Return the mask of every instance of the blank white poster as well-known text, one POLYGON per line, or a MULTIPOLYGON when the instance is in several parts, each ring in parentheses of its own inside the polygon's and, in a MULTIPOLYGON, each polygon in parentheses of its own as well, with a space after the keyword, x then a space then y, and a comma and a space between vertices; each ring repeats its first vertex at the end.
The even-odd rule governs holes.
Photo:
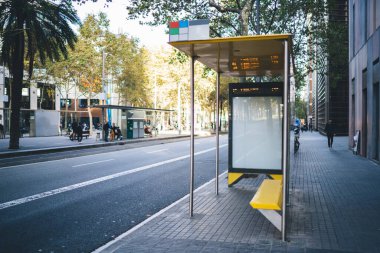
POLYGON ((232 164, 233 168, 250 169, 258 169, 281 170, 282 152, 282 122, 283 118, 282 111, 282 101, 281 97, 234 97, 232 103, 233 103, 232 136, 232 164))

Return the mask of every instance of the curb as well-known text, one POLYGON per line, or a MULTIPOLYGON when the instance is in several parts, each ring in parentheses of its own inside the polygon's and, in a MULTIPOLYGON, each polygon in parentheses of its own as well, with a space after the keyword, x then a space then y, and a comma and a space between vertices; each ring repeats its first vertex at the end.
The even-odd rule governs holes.
POLYGON ((10 158, 15 157, 32 155, 41 154, 46 154, 51 153, 62 152, 70 150, 78 150, 90 148, 94 148, 110 146, 121 145, 131 144, 135 143, 144 142, 175 139, 185 138, 189 138, 190 136, 185 135, 183 136, 160 137, 156 138, 136 139, 120 141, 116 142, 102 142, 94 144, 77 145, 73 146, 53 147, 36 149, 12 151, 0 152, 0 158, 10 158))

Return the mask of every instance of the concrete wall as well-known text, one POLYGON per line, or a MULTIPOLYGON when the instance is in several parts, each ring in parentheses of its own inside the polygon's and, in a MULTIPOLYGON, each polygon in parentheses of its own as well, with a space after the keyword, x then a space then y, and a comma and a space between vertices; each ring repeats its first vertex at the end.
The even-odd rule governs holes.
POLYGON ((379 89, 379 79, 380 71, 379 67, 380 27, 380 0, 371 0, 365 1, 349 0, 349 29, 350 33, 349 50, 349 57, 350 61, 349 66, 349 78, 350 82, 349 93, 349 144, 352 148, 353 142, 353 136, 356 130, 360 130, 361 134, 360 149, 360 155, 364 156, 370 159, 379 160, 380 155, 379 106, 379 101, 380 96, 379 89))

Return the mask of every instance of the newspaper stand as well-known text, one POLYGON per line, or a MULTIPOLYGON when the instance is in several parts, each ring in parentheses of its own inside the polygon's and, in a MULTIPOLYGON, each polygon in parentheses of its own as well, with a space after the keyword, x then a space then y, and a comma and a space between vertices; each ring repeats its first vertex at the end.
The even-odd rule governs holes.
MULTIPOLYGON (((191 125, 190 150, 190 179, 189 210, 190 216, 193 216, 194 163, 194 62, 198 61, 217 72, 216 97, 216 104, 219 103, 220 74, 224 75, 243 78, 252 77, 257 81, 267 79, 261 77, 267 77, 280 82, 259 82, 230 84, 229 139, 229 155, 228 184, 232 185, 245 175, 258 174, 266 174, 273 178, 281 178, 282 208, 276 209, 281 211, 280 230, 284 241, 286 237, 286 210, 289 176, 288 178, 289 162, 289 48, 291 48, 291 34, 279 34, 277 35, 264 35, 206 39, 168 42, 174 47, 190 57, 191 125)), ((215 185, 216 194, 218 194, 219 156, 219 127, 216 127, 216 162, 215 185)), ((219 122, 219 107, 216 106, 216 122, 219 122)))

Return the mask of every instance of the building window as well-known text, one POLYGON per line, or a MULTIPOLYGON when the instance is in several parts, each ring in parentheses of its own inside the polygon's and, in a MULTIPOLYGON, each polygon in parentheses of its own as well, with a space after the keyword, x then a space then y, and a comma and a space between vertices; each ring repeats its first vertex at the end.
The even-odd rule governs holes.
POLYGON ((82 108, 87 108, 88 106, 87 99, 79 99, 79 107, 82 108))
POLYGON ((355 40, 356 36, 355 29, 355 20, 356 16, 355 9, 355 5, 353 5, 352 20, 352 24, 351 22, 352 28, 352 34, 351 38, 352 42, 352 53, 354 57, 355 54, 355 40))
POLYGON ((99 105, 99 99, 91 99, 90 102, 91 106, 98 105, 99 105))
POLYGON ((60 105, 61 109, 66 109, 66 105, 67 103, 67 107, 70 108, 72 104, 72 99, 61 99, 60 101, 60 105))
POLYGON ((376 29, 376 9, 377 5, 376 7, 377 3, 376 5, 377 0, 375 0, 373 1, 372 16, 373 14, 372 21, 373 25, 372 26, 372 33, 374 33, 376 29))
POLYGON ((368 9, 367 0, 366 0, 362 2, 363 4, 363 12, 364 12, 362 16, 363 20, 363 44, 365 43, 367 39, 368 27, 368 9))

